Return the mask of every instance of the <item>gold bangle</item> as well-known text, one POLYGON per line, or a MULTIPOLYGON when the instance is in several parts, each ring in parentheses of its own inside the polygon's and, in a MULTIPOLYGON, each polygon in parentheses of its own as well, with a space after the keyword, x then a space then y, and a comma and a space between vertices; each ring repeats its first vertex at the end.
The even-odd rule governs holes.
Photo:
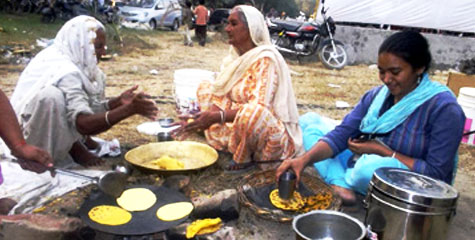
POLYGON ((108 116, 110 111, 106 111, 105 116, 105 121, 108 126, 112 126, 112 125, 109 120, 108 116))

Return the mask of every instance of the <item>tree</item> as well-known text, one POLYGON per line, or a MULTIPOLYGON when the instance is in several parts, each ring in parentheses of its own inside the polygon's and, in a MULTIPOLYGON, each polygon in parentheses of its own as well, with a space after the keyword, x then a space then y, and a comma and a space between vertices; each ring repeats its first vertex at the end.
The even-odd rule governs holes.
MULTIPOLYGON (((231 8, 236 5, 245 4, 252 4, 264 14, 268 12, 272 8, 273 8, 280 12, 285 11, 287 16, 298 16, 299 10, 300 9, 296 3, 296 0, 206 0, 206 6, 213 8, 231 8)), ((195 6, 198 0, 193 0, 195 2, 195 6)), ((301 0, 298 2, 303 1, 301 0)))
POLYGON ((295 1, 296 0, 284 0, 286 1, 280 0, 255 0, 256 6, 256 8, 260 9, 263 13, 267 12, 272 8, 276 9, 279 13, 283 11, 287 13, 285 15, 294 17, 298 15, 299 11, 299 9, 295 1))
POLYGON ((236 0, 207 0, 206 2, 206 6, 216 9, 217 8, 231 8, 235 5, 236 0))

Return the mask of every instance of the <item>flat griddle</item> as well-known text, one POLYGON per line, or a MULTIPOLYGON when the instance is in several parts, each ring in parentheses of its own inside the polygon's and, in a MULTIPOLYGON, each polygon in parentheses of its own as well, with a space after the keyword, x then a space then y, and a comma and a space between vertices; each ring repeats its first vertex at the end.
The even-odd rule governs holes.
POLYGON ((91 193, 87 199, 85 200, 78 213, 84 223, 95 230, 118 235, 143 235, 155 233, 163 231, 178 225, 187 219, 188 216, 178 220, 172 221, 161 221, 156 215, 156 211, 162 206, 170 203, 179 202, 191 202, 186 196, 179 192, 162 186, 140 185, 127 186, 126 189, 135 188, 147 188, 156 194, 157 200, 155 204, 150 208, 144 211, 134 212, 130 212, 132 215, 132 220, 125 224, 116 226, 102 225, 91 220, 88 216, 88 212, 94 207, 101 205, 109 205, 118 206, 115 198, 114 198, 99 191, 91 193))
MULTIPOLYGON (((243 177, 237 187, 239 194, 239 201, 245 206, 250 208, 254 213, 263 218, 281 222, 290 222, 296 216, 300 214, 300 212, 278 209, 270 202, 269 196, 270 192, 277 188, 275 180, 275 170, 273 169, 255 172, 251 172, 247 175, 243 177)), ((303 171, 301 177, 297 191, 304 197, 312 196, 318 194, 330 194, 332 197, 330 204, 326 209, 329 210, 339 210, 341 203, 341 199, 335 194, 330 186, 317 176, 313 176, 303 171)))

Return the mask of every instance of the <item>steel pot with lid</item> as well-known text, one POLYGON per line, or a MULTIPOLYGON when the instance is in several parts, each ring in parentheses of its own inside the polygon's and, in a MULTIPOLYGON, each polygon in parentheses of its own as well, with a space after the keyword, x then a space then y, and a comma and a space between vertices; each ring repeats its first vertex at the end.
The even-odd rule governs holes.
POLYGON ((441 181, 407 170, 395 168, 381 168, 375 171, 371 180, 365 202, 367 209, 365 220, 365 224, 371 228, 373 232, 377 233, 380 240, 391 239, 404 239, 433 240, 446 239, 446 234, 451 221, 456 211, 456 205, 459 194, 453 187, 441 181))
POLYGON ((293 219, 292 226, 298 240, 323 239, 346 240, 361 240, 365 238, 367 232, 362 222, 344 213, 330 210, 315 210, 297 216, 293 219))

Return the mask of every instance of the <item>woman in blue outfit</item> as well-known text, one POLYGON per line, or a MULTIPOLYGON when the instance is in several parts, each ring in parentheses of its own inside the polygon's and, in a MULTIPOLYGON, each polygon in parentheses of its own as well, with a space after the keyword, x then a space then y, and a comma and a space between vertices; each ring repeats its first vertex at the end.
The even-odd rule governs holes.
POLYGON ((299 179, 301 171, 312 162, 323 178, 342 198, 345 203, 350 204, 355 202, 354 191, 365 194, 370 180, 375 170, 382 167, 396 167, 411 170, 448 183, 452 183, 456 169, 457 150, 462 136, 465 117, 452 92, 445 86, 430 80, 427 71, 431 62, 428 41, 418 32, 405 31, 393 34, 384 41, 380 47, 378 54, 379 78, 385 85, 376 87, 365 93, 353 110, 344 118, 341 124, 335 127, 331 122, 314 113, 303 115, 299 121, 303 131, 304 145, 307 152, 300 157, 285 160, 278 169, 276 175, 277 179, 287 169, 292 168, 299 179))

